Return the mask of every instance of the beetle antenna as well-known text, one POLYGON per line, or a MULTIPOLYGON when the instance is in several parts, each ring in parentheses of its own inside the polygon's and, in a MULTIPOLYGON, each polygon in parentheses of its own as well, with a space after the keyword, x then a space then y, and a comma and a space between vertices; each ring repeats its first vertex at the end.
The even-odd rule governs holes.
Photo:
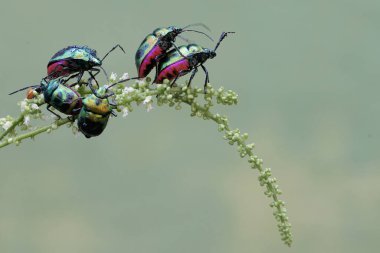
POLYGON ((215 41, 211 38, 212 37, 207 34, 203 32, 195 30, 183 30, 183 32, 188 31, 190 31, 202 34, 209 38, 211 41, 215 41))
POLYGON ((119 81, 107 86, 106 90, 107 88, 107 90, 113 86, 118 84, 126 82, 130 80, 133 80, 140 79, 140 77, 134 77, 130 78, 127 78, 119 81))
POLYGON ((183 58, 187 59, 188 58, 184 55, 182 53, 178 47, 173 43, 172 44, 176 50, 183 58))
POLYGON ((216 50, 219 46, 222 41, 226 38, 229 33, 236 33, 234 32, 223 32, 221 35, 219 40, 215 47, 214 52, 216 51, 216 50))
POLYGON ((34 88, 40 86, 38 85, 31 85, 33 86, 28 86, 15 91, 8 94, 8 95, 12 95, 21 91, 25 90, 29 88, 34 88))
POLYGON ((210 32, 211 32, 211 29, 204 24, 202 23, 193 23, 195 24, 190 24, 182 28, 183 29, 187 29, 185 28, 196 26, 200 26, 204 28, 210 32))
POLYGON ((190 44, 194 43, 194 42, 180 35, 178 35, 176 36, 183 40, 187 43, 190 44))
POLYGON ((106 77, 108 83, 109 78, 107 73, 105 69, 100 65, 99 67, 101 68, 103 72, 106 77))
POLYGON ((122 48, 124 47, 122 47, 118 44, 116 45, 112 48, 112 49, 107 52, 105 56, 101 59, 101 61, 102 63, 104 59, 113 51, 117 48, 120 48, 125 54, 125 50, 122 48))

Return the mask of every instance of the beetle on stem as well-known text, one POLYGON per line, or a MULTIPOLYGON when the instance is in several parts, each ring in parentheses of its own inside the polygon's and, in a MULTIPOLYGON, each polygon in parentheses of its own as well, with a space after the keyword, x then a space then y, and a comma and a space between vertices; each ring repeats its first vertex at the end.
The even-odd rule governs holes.
POLYGON ((223 32, 221 35, 219 40, 214 49, 212 50, 202 47, 196 44, 192 44, 180 46, 178 49, 173 49, 167 53, 165 57, 160 61, 158 68, 158 74, 154 82, 157 83, 162 83, 165 78, 171 81, 171 87, 178 78, 191 72, 192 72, 190 78, 188 82, 188 86, 190 86, 191 82, 198 70, 198 66, 202 68, 206 75, 204 87, 206 93, 206 87, 209 82, 209 74, 206 68, 203 64, 209 59, 213 59, 216 55, 216 51, 222 41, 226 38, 229 33, 235 33, 233 32, 223 32))
POLYGON ((84 73, 84 72, 88 72, 97 84, 95 77, 100 71, 102 69, 108 80, 108 76, 105 70, 101 66, 105 58, 113 51, 117 48, 119 48, 125 53, 124 49, 118 44, 117 44, 105 54, 105 55, 101 60, 97 55, 97 51, 86 46, 69 46, 55 53, 49 61, 47 66, 47 70, 48 78, 53 79, 59 77, 71 76, 65 81, 77 76, 77 82, 70 85, 72 86, 79 83, 84 73))
POLYGON ((158 73, 157 68, 159 62, 165 55, 167 51, 173 47, 177 48, 174 43, 177 36, 183 39, 189 43, 189 41, 179 35, 184 32, 194 32, 199 33, 204 35, 213 41, 211 37, 205 33, 200 31, 187 29, 192 26, 201 26, 210 31, 208 27, 201 23, 194 24, 188 25, 182 28, 172 26, 160 28, 155 29, 152 33, 147 35, 142 42, 139 47, 136 53, 135 57, 135 61, 139 77, 142 78, 147 76, 155 66, 156 68, 156 78, 158 73))

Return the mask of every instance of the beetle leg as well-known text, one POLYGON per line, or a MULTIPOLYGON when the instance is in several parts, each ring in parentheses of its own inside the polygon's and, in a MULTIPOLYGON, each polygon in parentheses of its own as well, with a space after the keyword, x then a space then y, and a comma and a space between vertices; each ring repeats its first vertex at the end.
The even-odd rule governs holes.
POLYGON ((182 54, 178 47, 173 43, 172 44, 177 51, 183 58, 188 59, 188 57, 182 54))
POLYGON ((98 74, 99 74, 100 70, 101 69, 93 68, 90 70, 92 73, 94 77, 98 74), (92 71, 93 71, 97 71, 94 73, 92 71))
POLYGON ((187 85, 187 87, 190 87, 192 80, 197 72, 198 71, 197 67, 195 68, 193 69, 195 70, 193 70, 187 85))
POLYGON ((98 98, 103 98, 101 99, 107 98, 116 94, 114 92, 110 90, 111 91, 107 92, 109 93, 103 96, 98 98))
POLYGON ((156 67, 156 72, 155 76, 154 81, 157 79, 158 75, 158 68, 159 62, 165 55, 163 54, 161 54, 155 57, 156 67))
POLYGON ((170 85, 171 89, 172 88, 177 79, 181 76, 189 72, 189 70, 181 70, 173 81, 170 85))
POLYGON ((201 66, 204 71, 206 75, 204 87, 204 93, 208 93, 206 91, 207 84, 209 83, 209 74, 206 68, 207 67, 204 67, 201 63, 201 66))
POLYGON ((114 101, 108 101, 111 106, 115 106, 116 108, 117 104, 115 101, 114 101))
MULTIPOLYGON (((78 76, 80 74, 78 73, 76 74, 75 74, 67 78, 68 79, 61 79, 63 80, 62 83, 62 84, 66 84, 66 82, 67 82, 71 79, 78 76)), ((76 82, 71 85, 69 86, 71 87, 75 85, 76 84, 78 83, 76 82)))
POLYGON ((94 68, 88 71, 88 74, 89 72, 92 78, 93 76, 93 78, 96 82, 99 89, 99 85, 95 77, 96 75, 100 73, 100 69, 94 68), (95 73, 92 72, 94 71, 95 73))
POLYGON ((64 81, 63 84, 64 84, 69 80, 75 77, 77 77, 77 81, 70 85, 70 87, 72 87, 76 85, 77 84, 81 85, 80 82, 83 76, 84 72, 82 71, 80 72, 79 73, 72 76, 64 81))
POLYGON ((55 111, 50 110, 51 105, 47 105, 47 110, 51 112, 53 114, 58 117, 58 120, 62 119, 60 118, 62 117, 54 112, 55 111))
POLYGON ((114 92, 110 91, 109 93, 104 95, 105 96, 100 96, 97 92, 92 85, 92 84, 91 80, 94 79, 98 87, 99 87, 99 85, 96 79, 95 80, 95 76, 92 74, 93 73, 89 71, 89 73, 91 77, 88 82, 88 84, 91 90, 95 96, 101 99, 107 98, 114 95, 114 92))
POLYGON ((91 77, 88 79, 88 85, 90 88, 92 92, 96 97, 100 98, 97 93, 97 90, 95 90, 92 84, 92 79, 94 79, 98 86, 99 88, 99 86, 96 80, 90 71, 89 73, 91 77))
POLYGON ((72 116, 68 116, 68 119, 72 122, 76 121, 75 120, 75 117, 71 115, 72 116))

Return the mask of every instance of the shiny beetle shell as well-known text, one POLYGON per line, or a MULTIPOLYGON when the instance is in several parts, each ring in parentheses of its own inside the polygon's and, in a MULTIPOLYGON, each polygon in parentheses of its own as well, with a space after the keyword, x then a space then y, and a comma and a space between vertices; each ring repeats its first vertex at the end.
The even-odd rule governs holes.
POLYGON ((172 42, 174 42, 175 38, 183 29, 171 26, 169 27, 158 28, 144 38, 137 51, 135 57, 135 61, 138 72, 139 78, 146 77, 155 66, 156 64, 156 57, 157 57, 163 54, 172 46, 172 42))
MULTIPOLYGON (((111 106, 107 98, 102 99, 97 97, 93 94, 83 99, 83 106, 79 114, 78 119, 77 125, 79 130, 88 138, 100 135, 104 130, 108 122, 109 117, 112 112, 113 106, 111 106)), ((104 89, 102 86, 98 91, 100 95, 104 89)))
POLYGON ((76 91, 69 87, 61 84, 62 79, 55 79, 48 82, 42 80, 40 88, 42 93, 43 93, 45 102, 64 114, 71 115, 77 115, 82 107, 82 100, 80 94, 76 91))
POLYGON ((80 71, 87 70, 91 69, 92 67, 101 65, 101 60, 97 56, 96 51, 86 46, 68 46, 54 54, 48 63, 47 70, 48 75, 55 78, 61 76, 66 76, 80 71), (66 67, 66 69, 63 68, 66 67))
POLYGON ((175 49, 170 50, 164 58, 160 62, 158 66, 158 75, 155 81, 157 83, 162 83, 164 79, 173 80, 178 74, 179 76, 180 71, 183 71, 180 76, 184 75, 186 71, 191 71, 191 63, 188 59, 183 57, 184 56, 190 58, 196 54, 204 51, 204 48, 198 45, 194 44, 186 45, 178 47, 182 55, 175 49))

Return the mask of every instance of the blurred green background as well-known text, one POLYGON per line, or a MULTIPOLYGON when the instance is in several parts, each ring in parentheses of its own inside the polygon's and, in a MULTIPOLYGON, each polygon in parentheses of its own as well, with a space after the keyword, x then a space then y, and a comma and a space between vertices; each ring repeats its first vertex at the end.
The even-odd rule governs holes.
MULTIPOLYGON (((41 135, 34 141, 25 141, 20 147, 10 146, 0 150, 0 252, 210 252, 375 252, 380 246, 379 196, 380 188, 379 154, 380 132, 379 68, 380 62, 380 1, 329 0, 309 1, 292 0, 178 1, 10 1, 2 0, 0 11, 0 68, 1 98, 0 116, 17 115, 20 109, 16 104, 25 94, 7 96, 9 92, 29 84, 36 84, 45 75, 47 62, 56 51, 68 45, 87 45, 96 49, 101 56, 117 43, 123 45, 128 54, 112 53, 104 64, 107 71, 135 75, 134 54, 143 38, 157 27, 172 25, 182 26, 196 22, 205 22, 212 30, 212 36, 218 38, 222 31, 236 31, 235 35, 228 37, 218 50, 218 56, 206 63, 213 85, 231 88, 240 94, 239 105, 229 108, 218 107, 213 109, 230 116, 232 126, 250 134, 250 139, 256 143, 256 152, 273 171, 283 191, 294 233, 294 246, 289 249, 281 242, 269 203, 257 181, 257 171, 253 171, 221 137, 214 124, 189 117, 188 109, 179 112, 168 108, 156 108, 148 114, 142 107, 125 118, 112 118, 105 132, 100 137, 87 140, 82 136, 74 137, 70 129, 64 127, 50 135, 41 135)), ((184 35, 210 48, 215 45, 198 35, 189 33, 184 35)), ((200 70, 193 84, 203 85, 204 75, 200 70)))

